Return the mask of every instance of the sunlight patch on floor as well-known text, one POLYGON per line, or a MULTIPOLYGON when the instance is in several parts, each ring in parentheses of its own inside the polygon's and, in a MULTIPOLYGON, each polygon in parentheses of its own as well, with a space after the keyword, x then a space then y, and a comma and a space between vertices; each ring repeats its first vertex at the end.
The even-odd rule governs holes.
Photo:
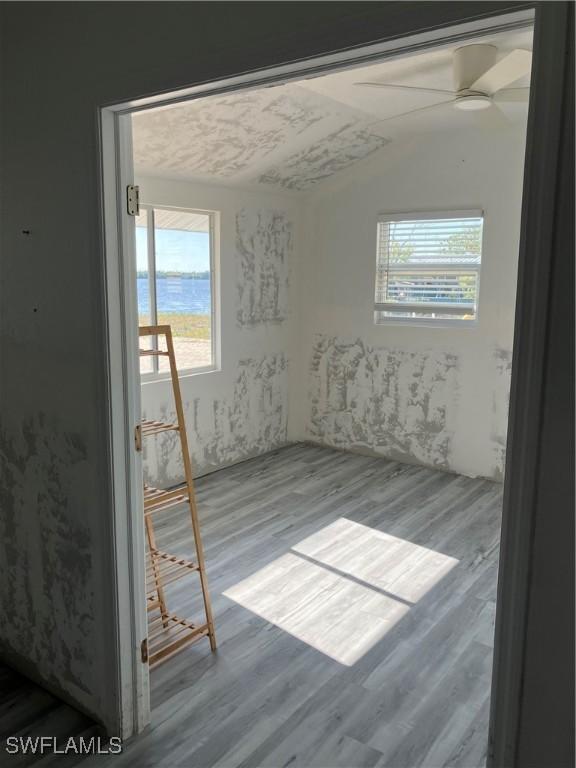
POLYGON ((424 595, 458 563, 456 559, 341 517, 333 523, 295 545, 292 550, 224 592, 225 596, 342 664, 351 666, 377 643, 410 609, 424 595))
POLYGON ((312 558, 317 562, 332 567, 361 581, 390 593, 403 600, 415 603, 447 574, 459 562, 454 558, 345 518, 339 519, 295 545, 291 550, 312 558))

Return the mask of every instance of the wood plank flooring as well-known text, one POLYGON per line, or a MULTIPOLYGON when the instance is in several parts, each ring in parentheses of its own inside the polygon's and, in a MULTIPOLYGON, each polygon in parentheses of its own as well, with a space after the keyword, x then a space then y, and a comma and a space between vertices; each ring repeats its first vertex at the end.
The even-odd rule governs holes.
MULTIPOLYGON (((219 648, 211 655, 206 639, 177 655, 151 672, 152 726, 136 740, 126 744, 121 756, 88 758, 81 765, 182 768, 364 768, 477 768, 485 764, 501 501, 501 485, 310 445, 295 445, 199 479, 197 489, 219 648)), ((0 734, 6 735, 91 735, 97 733, 88 719, 6 668, 0 667, 0 734)), ((161 548, 191 556, 188 513, 185 507, 164 515, 156 531, 161 548)), ((193 576, 167 588, 169 604, 184 616, 200 612, 199 587, 193 576)), ((10 766, 36 764, 37 757, 4 756, 10 766)), ((77 763, 77 759, 46 756, 39 764, 77 763)))
MULTIPOLYGON (((43 756, 31 752, 15 754, 7 754, 6 749, 8 737, 24 738, 43 736, 54 736, 60 745, 65 744, 69 737, 84 737, 87 741, 92 737, 103 736, 101 729, 86 716, 64 703, 48 692, 3 664, 0 664, 0 765, 15 768, 39 764, 44 765, 51 764, 58 759, 55 755, 47 754, 43 756)), ((81 761, 71 753, 66 759, 66 765, 71 766, 81 761)))
MULTIPOLYGON (((501 501, 501 485, 399 463, 298 444, 199 479, 197 489, 219 650, 211 655, 207 640, 194 645, 152 671, 152 726, 118 756, 98 764, 120 766, 256 768, 311 767, 476 768, 485 762, 501 501)), ((188 520, 184 509, 166 515, 156 530, 161 548, 189 554, 188 520)), ((200 609, 193 577, 170 588, 168 599, 183 616, 200 609)))

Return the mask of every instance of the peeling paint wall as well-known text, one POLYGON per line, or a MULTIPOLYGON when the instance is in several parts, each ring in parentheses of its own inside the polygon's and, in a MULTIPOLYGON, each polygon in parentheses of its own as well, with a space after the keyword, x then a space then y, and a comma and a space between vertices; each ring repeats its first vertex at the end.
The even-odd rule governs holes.
POLYGON ((280 353, 257 358, 239 361, 231 400, 213 400, 208 407, 199 398, 193 399, 191 424, 195 440, 196 465, 202 470, 210 469, 236 462, 240 457, 245 458, 285 445, 287 441, 288 399, 288 362, 286 354, 280 353))
POLYGON ((0 556, 0 650, 10 659, 25 660, 25 666, 38 673, 38 669, 55 688, 72 691, 79 701, 87 702, 94 693, 95 657, 88 653, 88 643, 95 630, 95 613, 92 550, 93 544, 90 528, 74 514, 86 504, 85 476, 88 465, 87 447, 80 434, 63 429, 59 423, 40 414, 23 422, 17 433, 3 429, 0 433, 0 556))
POLYGON ((283 211, 242 208, 236 215, 236 261, 237 321, 240 326, 283 321, 288 317, 289 270, 293 255, 293 224, 283 211))
POLYGON ((305 135, 327 116, 306 92, 292 86, 280 86, 273 89, 263 89, 215 97, 206 102, 193 101, 164 112, 143 112, 133 118, 136 167, 148 175, 154 175, 154 170, 167 169, 185 176, 206 176, 208 180, 225 180, 249 169, 254 161, 271 153, 305 135))
POLYGON ((372 115, 294 83, 287 83, 273 87, 212 97, 209 101, 192 101, 167 110, 142 112, 133 116, 135 168, 144 175, 180 177, 199 181, 248 184, 260 183, 281 190, 305 190, 383 147, 388 141, 372 115))
POLYGON ((366 126, 364 121, 355 121, 338 128, 311 145, 291 155, 280 163, 271 167, 258 178, 258 182, 289 190, 307 191, 319 182, 351 166, 359 160, 369 156, 389 143, 388 139, 366 126))
POLYGON ((308 197, 304 225, 305 249, 302 257, 303 357, 307 375, 298 394, 299 407, 293 415, 307 439, 344 449, 357 449, 470 475, 502 480, 504 469, 519 236, 524 144, 524 126, 511 126, 505 129, 477 130, 473 127, 396 143, 393 157, 388 149, 325 183, 308 197), (384 212, 418 212, 483 208, 485 214, 478 325, 468 327, 412 325, 396 322, 374 325, 373 314, 377 217, 384 212))
POLYGON ((350 342, 330 336, 317 336, 314 342, 310 367, 310 419, 306 429, 311 439, 339 448, 368 449, 399 460, 417 461, 445 469, 449 468, 454 425, 450 423, 450 410, 459 390, 457 356, 439 350, 430 354, 396 349, 373 348, 359 339, 350 342))
MULTIPOLYGON (((288 442, 291 380, 300 373, 293 361, 298 354, 297 337, 299 299, 293 290, 298 274, 298 227, 300 219, 300 205, 288 196, 258 193, 245 189, 145 177, 138 177, 144 202, 217 211, 219 220, 218 245, 220 308, 220 369, 212 372, 181 376, 180 383, 194 471, 199 474, 272 450, 288 442)), ((153 485, 166 488, 184 479, 177 435, 163 434, 145 445, 144 466, 148 481, 153 485)), ((142 408, 146 418, 166 419, 174 416, 172 393, 168 381, 146 382, 142 388, 142 408)))
MULTIPOLYGON (((268 195, 249 190, 142 177, 139 181, 147 202, 221 211, 222 367, 218 372, 181 378, 192 456, 199 473, 272 449, 291 439, 306 439, 341 448, 357 449, 471 475, 502 479, 504 471, 520 211, 524 133, 519 127, 497 132, 467 130, 398 144, 393 159, 386 151, 327 182, 299 203, 292 196, 268 195), (483 208, 485 222, 478 326, 463 328, 391 324, 374 326, 372 309, 377 216, 384 211, 461 209, 483 208)), ((173 438, 157 438, 159 450, 146 453, 146 465, 150 480, 166 486, 182 478, 173 438)), ((161 418, 171 415, 170 389, 165 381, 143 386, 145 416, 161 418)))
MULTIPOLYGON (((237 373, 230 392, 219 397, 196 397, 185 402, 185 413, 193 465, 196 473, 201 474, 277 448, 287 443, 288 399, 288 357, 281 353, 268 355, 257 359, 239 360, 237 367, 237 373)), ((168 487, 182 481, 184 474, 178 435, 166 433, 155 438, 153 443, 147 441, 144 457, 146 478, 149 483, 168 487)), ((166 419, 174 416, 170 404, 161 405, 161 413, 166 419)))

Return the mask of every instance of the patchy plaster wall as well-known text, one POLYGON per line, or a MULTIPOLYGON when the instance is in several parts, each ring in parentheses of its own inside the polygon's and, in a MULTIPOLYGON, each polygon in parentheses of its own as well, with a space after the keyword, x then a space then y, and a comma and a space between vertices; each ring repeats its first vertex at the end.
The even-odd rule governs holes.
MULTIPOLYGON (((185 402, 185 416, 188 426, 192 460, 196 473, 201 474, 274 449, 287 444, 288 398, 288 361, 286 355, 279 353, 255 359, 240 360, 237 365, 237 373, 230 392, 217 397, 195 397, 185 402)), ((147 440, 144 456, 145 473, 148 482, 168 487, 182 481, 184 474, 177 434, 166 433, 157 437, 154 444, 147 440)), ((161 404, 161 414, 166 418, 174 415, 170 404, 161 404)))
POLYGON ((260 182, 282 190, 306 190, 321 180, 351 165, 360 158, 366 157, 388 143, 380 127, 374 124, 374 118, 362 111, 318 93, 312 93, 294 82, 271 87, 212 97, 209 101, 192 101, 167 110, 142 112, 133 116, 135 164, 144 175, 181 177, 197 180, 248 183, 260 182))
POLYGON ((79 702, 87 704, 94 692, 95 658, 88 653, 87 642, 94 630, 94 592, 91 533, 89 527, 75 517, 74 510, 84 506, 87 489, 83 482, 88 462, 87 448, 80 434, 63 429, 59 423, 40 414, 23 422, 17 437, 3 429, 0 435, 0 509, 0 650, 9 658, 24 659, 26 668, 46 678, 57 690, 71 690, 79 702))
POLYGON ((289 270, 293 255, 294 225, 283 211, 241 208, 236 214, 236 227, 237 321, 240 326, 271 322, 283 322, 288 315, 289 270))
POLYGON ((307 428, 308 436, 314 440, 339 448, 369 449, 399 460, 417 461, 445 469, 449 468, 454 424, 450 423, 452 404, 459 394, 458 359, 456 355, 438 350, 429 354, 399 349, 373 348, 359 339, 348 341, 326 336, 317 336, 314 342, 310 366, 310 418, 307 428))
MULTIPOLYGON (((291 439, 308 439, 341 448, 360 449, 466 474, 501 479, 504 471, 520 211, 524 133, 521 126, 501 131, 464 130, 397 143, 394 155, 385 150, 299 201, 288 195, 268 195, 246 188, 181 182, 145 177, 138 179, 146 202, 220 210, 220 267, 222 335, 221 371, 182 378, 181 383, 196 471, 204 472, 274 448, 291 439), (374 325, 372 312, 377 216, 383 211, 448 209, 483 208, 485 215, 482 270, 478 325, 466 328, 398 325, 374 325)), ((145 463, 151 481, 167 485, 181 480, 181 468, 169 437, 159 438, 158 458, 149 451, 145 463)), ((170 415, 170 391, 166 381, 143 386, 143 405, 146 416, 160 418, 170 415)))
MULTIPOLYGON (((299 298, 294 288, 298 278, 298 252, 300 213, 299 202, 286 195, 265 194, 240 187, 229 187, 138 176, 143 202, 218 211, 219 224, 217 236, 220 325, 220 367, 212 372, 182 376, 180 382, 194 471, 201 474, 274 449, 288 442, 290 404, 293 378, 299 375, 299 366, 291 364, 298 352, 299 298)), ((154 439, 156 444, 146 446, 144 457, 145 474, 151 484, 167 487, 181 481, 183 473, 176 436, 165 434, 154 439)), ((170 381, 163 379, 142 384, 142 409, 146 418, 166 418, 174 415, 170 381)))
POLYGON ((332 131, 312 145, 300 150, 260 175, 258 179, 260 183, 267 184, 284 189, 305 191, 311 189, 315 184, 352 165, 357 161, 370 155, 385 146, 390 141, 366 125, 367 121, 359 122, 355 120, 332 131))
POLYGON ((305 249, 302 258, 302 355, 308 375, 302 382, 294 418, 305 438, 341 448, 354 448, 476 476, 502 479, 504 469, 519 235, 524 146, 524 125, 494 130, 467 128, 446 134, 431 134, 396 144, 393 154, 389 148, 326 182, 307 198, 304 225, 305 249), (375 326, 373 316, 377 217, 380 213, 463 209, 484 209, 484 234, 478 324, 472 327, 411 325, 394 322, 375 326))

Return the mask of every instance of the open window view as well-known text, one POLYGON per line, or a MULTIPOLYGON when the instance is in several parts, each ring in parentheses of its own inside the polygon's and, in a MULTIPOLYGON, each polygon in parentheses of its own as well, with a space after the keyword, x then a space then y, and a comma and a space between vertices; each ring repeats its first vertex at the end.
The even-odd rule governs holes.
MULTIPOLYGON (((142 207, 136 221, 137 289, 139 321, 140 326, 169 324, 172 328, 177 366, 180 372, 191 372, 214 368, 214 305, 213 294, 214 272, 214 213, 153 207, 142 207)), ((146 374, 166 373, 169 365, 162 358, 147 356, 141 362, 141 373, 146 374)), ((149 345, 155 341, 150 337, 149 345)))
POLYGON ((125 752, 127 761, 159 753, 171 763, 204 766, 366 766, 479 768, 485 764, 518 259, 524 155, 532 44, 532 27, 523 27, 264 88, 242 89, 137 112, 132 118, 135 180, 143 203, 136 221, 136 278, 141 339, 142 431, 152 729, 125 752))

